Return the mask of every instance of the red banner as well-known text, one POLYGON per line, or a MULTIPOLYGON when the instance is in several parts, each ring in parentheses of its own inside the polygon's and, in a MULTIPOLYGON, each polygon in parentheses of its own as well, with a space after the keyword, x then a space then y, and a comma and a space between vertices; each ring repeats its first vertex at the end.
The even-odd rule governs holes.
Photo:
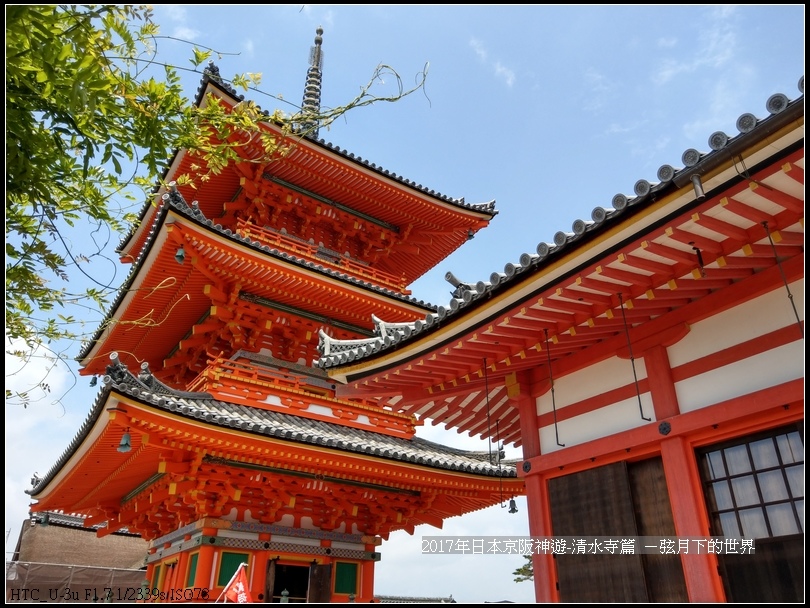
POLYGON ((236 603, 252 603, 253 601, 250 595, 248 581, 245 568, 246 564, 241 563, 237 571, 223 591, 224 599, 226 603, 228 601, 236 603))

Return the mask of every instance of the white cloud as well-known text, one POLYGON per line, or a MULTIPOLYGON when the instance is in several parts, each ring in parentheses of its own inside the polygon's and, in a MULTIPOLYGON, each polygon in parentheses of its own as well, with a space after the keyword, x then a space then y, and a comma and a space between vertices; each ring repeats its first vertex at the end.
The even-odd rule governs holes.
POLYGON ((470 39, 470 45, 483 63, 487 61, 487 52, 483 45, 479 40, 475 39, 470 39))
POLYGON ((200 32, 190 27, 186 24, 187 18, 187 12, 185 7, 174 4, 160 5, 160 8, 165 11, 166 15, 171 22, 176 22, 171 29, 171 36, 183 40, 192 41, 200 36, 200 32))
POLYGON ((732 24, 723 22, 717 23, 717 27, 711 27, 707 28, 701 32, 701 38, 704 42, 703 46, 698 57, 695 61, 696 66, 707 65, 711 67, 720 67, 724 65, 733 58, 737 45, 737 34, 732 24))
POLYGON ((334 24, 334 11, 329 10, 322 14, 320 21, 319 19, 320 24, 327 28, 331 29, 334 24))
POLYGON ((483 64, 491 68, 496 76, 504 81, 508 87, 512 87, 516 79, 516 75, 514 70, 504 65, 499 60, 489 61, 489 54, 484 45, 480 40, 474 38, 468 43, 483 64))
POLYGON ((504 66, 499 62, 495 62, 495 72, 498 76, 503 78, 506 82, 507 86, 511 87, 514 83, 515 79, 515 75, 514 71, 504 66))
POLYGON ((584 76, 584 82, 587 89, 586 94, 586 101, 584 105, 584 109, 591 112, 597 112, 603 108, 614 95, 616 89, 615 84, 602 74, 592 68, 587 70, 584 76))
POLYGON ((672 48, 676 46, 678 42, 678 39, 674 37, 667 37, 663 38, 659 38, 657 42, 657 46, 661 48, 672 48))
MULTIPOLYGON (((321 13, 318 19, 318 25, 323 26, 326 30, 331 29, 334 23, 334 11, 330 9, 321 13)), ((303 14, 307 17, 313 17, 315 7, 322 8, 320 5, 302 5, 298 12, 303 14)))
MULTIPOLYGON (((21 523, 28 517, 30 499, 24 491, 31 488, 31 478, 34 473, 44 476, 57 461, 79 429, 89 408, 92 396, 82 395, 88 390, 75 385, 76 380, 66 365, 62 363, 55 365, 51 356, 40 351, 30 358, 27 364, 21 365, 19 359, 6 353, 6 389, 16 391, 30 391, 31 399, 27 407, 7 402, 5 408, 5 511, 7 537, 6 544, 6 557, 15 546, 19 533, 21 523), (49 392, 37 387, 42 381, 49 385, 49 392)), ((20 345, 9 344, 7 350, 20 345)))
POLYGON ((730 135, 736 134, 736 119, 740 113, 738 102, 739 96, 746 94, 752 83, 756 81, 754 68, 749 67, 742 67, 731 74, 727 74, 702 87, 701 105, 703 112, 698 119, 685 123, 682 128, 686 139, 696 142, 695 147, 700 148, 702 141, 705 150, 708 150, 708 139, 711 133, 719 130, 723 130, 730 135))
POLYGON ((181 21, 185 19, 187 15, 185 7, 175 4, 167 4, 162 6, 163 10, 165 10, 169 18, 175 21, 181 21))
POLYGON ((734 15, 738 12, 738 7, 731 5, 717 5, 709 9, 711 17, 719 20, 726 19, 734 15))
MULTIPOLYGON (((679 53, 684 57, 677 59, 672 58, 663 60, 660 68, 652 77, 653 83, 659 85, 665 84, 680 74, 685 73, 691 73, 699 69, 708 67, 716 69, 724 66, 734 57, 738 44, 738 37, 734 22, 730 19, 737 13, 734 7, 717 7, 707 12, 708 16, 698 34, 699 45, 688 54, 683 47, 679 47, 679 53)), ((659 40, 659 46, 663 46, 659 40)))
POLYGON ((58 354, 43 347, 31 352, 21 340, 8 340, 5 356, 6 384, 6 389, 18 393, 27 393, 29 402, 33 405, 37 405, 50 402, 61 397, 69 385, 73 384, 65 361, 59 358, 58 354), (24 354, 24 359, 10 353, 10 351, 24 354))
POLYGON ((193 29, 186 26, 179 26, 174 28, 172 35, 174 37, 183 40, 192 41, 196 39, 201 33, 197 30, 193 29))
POLYGON ((668 136, 664 135, 657 138, 653 141, 653 149, 657 151, 662 151, 667 150, 672 140, 672 138, 668 136))
POLYGON ((603 133, 605 135, 612 135, 628 133, 636 129, 638 125, 622 125, 618 123, 614 122, 609 124, 603 133))
POLYGON ((671 59, 664 59, 659 67, 657 72, 653 75, 652 80, 655 85, 662 85, 674 79, 679 73, 693 69, 689 64, 684 63, 671 59))
POLYGON ((516 500, 518 514, 510 514, 505 506, 498 505, 459 517, 448 518, 441 529, 425 525, 418 526, 412 536, 403 531, 394 532, 380 548, 382 560, 375 568, 375 592, 382 595, 394 595, 413 596, 414 583, 401 575, 403 571, 420 572, 419 588, 431 589, 431 596, 440 597, 452 596, 459 602, 470 603, 495 602, 505 600, 534 603, 534 590, 531 583, 515 584, 511 573, 524 563, 523 556, 506 554, 445 555, 422 553, 427 537, 439 537, 444 540, 461 537, 472 540, 493 537, 509 539, 529 537, 526 498, 519 496, 516 500), (464 571, 463 584, 458 575, 464 571), (431 566, 425 569, 426 559, 431 566))
POLYGON ((255 55, 255 47, 254 42, 252 38, 248 38, 243 41, 242 46, 244 53, 245 57, 249 58, 253 58, 255 55))

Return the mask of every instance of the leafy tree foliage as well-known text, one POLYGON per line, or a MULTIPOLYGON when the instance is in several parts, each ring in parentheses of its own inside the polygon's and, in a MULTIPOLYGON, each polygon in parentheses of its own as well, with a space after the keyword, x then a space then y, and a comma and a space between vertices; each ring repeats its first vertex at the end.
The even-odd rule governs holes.
MULTIPOLYGON (((6 351, 23 360, 57 342, 72 344, 83 338, 86 314, 72 315, 67 312, 73 305, 86 312, 103 310, 116 286, 98 280, 87 270, 92 259, 102 257, 114 234, 124 235, 137 219, 135 213, 162 175, 175 149, 191 149, 204 160, 209 172, 217 173, 237 157, 236 144, 223 135, 239 128, 261 138, 269 155, 278 150, 278 142, 259 129, 258 123, 269 119, 251 102, 242 102, 233 113, 217 102, 200 109, 184 98, 179 75, 181 68, 161 62, 155 49, 159 31, 147 7, 122 5, 6 5, 6 149, 7 153, 6 248, 6 351), (78 291, 69 272, 84 274, 82 283, 92 286, 78 291)), ((426 68, 413 88, 405 90, 397 73, 386 65, 377 66, 368 84, 347 105, 312 115, 274 113, 272 119, 283 125, 287 134, 303 135, 300 124, 327 126, 347 111, 379 101, 395 101, 423 87, 426 68), (395 94, 377 97, 370 91, 384 76, 395 83, 395 94)), ((260 74, 247 73, 223 80, 235 88, 259 92, 260 74)), ((190 70, 200 73, 214 51, 193 47, 190 70)), ((6 396, 27 405, 29 395, 7 389, 6 396)), ((56 362, 64 356, 51 350, 56 362)), ((43 380, 39 389, 49 389, 43 380)))
POLYGON ((523 556, 526 560, 523 565, 513 571, 514 578, 514 582, 533 581, 533 569, 532 556, 530 555, 523 556))

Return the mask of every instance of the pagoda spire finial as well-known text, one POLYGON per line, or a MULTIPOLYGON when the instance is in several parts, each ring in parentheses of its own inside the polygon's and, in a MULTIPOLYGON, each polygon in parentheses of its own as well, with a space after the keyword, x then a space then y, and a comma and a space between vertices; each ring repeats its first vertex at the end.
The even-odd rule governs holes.
POLYGON ((323 29, 320 25, 316 30, 315 43, 310 52, 310 65, 308 69, 302 105, 302 113, 304 117, 300 127, 304 133, 317 138, 319 125, 318 116, 320 112, 321 83, 322 77, 323 54, 321 50, 323 29))

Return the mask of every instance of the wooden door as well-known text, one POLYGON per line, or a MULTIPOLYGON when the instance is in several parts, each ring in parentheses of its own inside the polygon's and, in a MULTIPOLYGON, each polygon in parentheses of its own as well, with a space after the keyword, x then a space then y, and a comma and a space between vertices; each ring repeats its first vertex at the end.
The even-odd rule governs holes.
MULTIPOLYGON (((627 467, 633 502, 638 535, 654 537, 676 537, 671 505, 662 460, 659 456, 641 461, 629 463, 627 467)), ((681 556, 677 554, 658 554, 644 553, 642 557, 649 600, 653 602, 688 602, 688 593, 686 587, 681 556)))
POLYGON ((331 580, 332 564, 321 564, 313 563, 310 567, 309 585, 308 602, 321 603, 327 603, 331 601, 331 580))
MULTIPOLYGON (((625 462, 620 462, 549 480, 549 490, 553 536, 572 540, 578 536, 624 538, 633 538, 637 535, 632 497, 625 462)), ((641 554, 555 554, 560 600, 564 602, 648 602, 648 597, 641 554)))
POLYGON ((276 564, 276 559, 271 559, 267 561, 266 576, 264 592, 264 601, 270 604, 273 600, 273 591, 275 582, 276 564))

